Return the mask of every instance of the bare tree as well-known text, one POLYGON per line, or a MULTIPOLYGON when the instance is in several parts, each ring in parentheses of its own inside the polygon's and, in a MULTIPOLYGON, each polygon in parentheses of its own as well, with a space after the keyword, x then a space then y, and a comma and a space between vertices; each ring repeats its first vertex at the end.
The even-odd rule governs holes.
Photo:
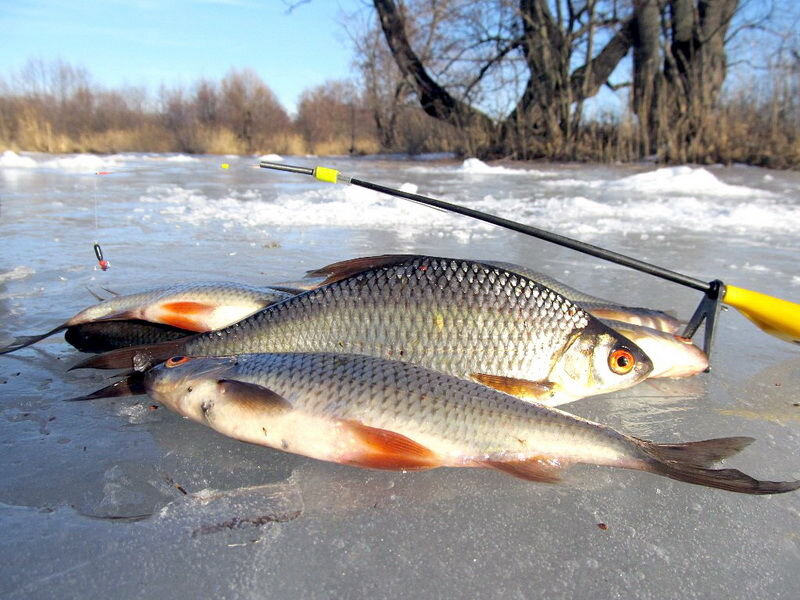
POLYGON ((266 147, 273 136, 288 131, 291 126, 291 121, 275 95, 253 70, 231 70, 221 82, 220 105, 219 115, 221 123, 229 128, 243 143, 247 152, 253 152, 266 147))
POLYGON ((582 101, 596 94, 629 50, 633 40, 632 16, 618 13, 617 2, 594 0, 521 0, 517 3, 504 0, 478 3, 458 0, 419 0, 405 3, 392 0, 373 0, 387 44, 402 75, 415 92, 425 112, 466 132, 465 150, 476 155, 529 157, 539 155, 568 156, 575 141, 576 110, 580 110, 582 101), (507 94, 511 88, 517 92, 508 105, 492 107, 492 99, 507 94), (417 50, 418 40, 427 36, 434 41, 428 45, 433 51, 427 58, 417 50))
POLYGON ((643 154, 657 152, 662 158, 672 161, 703 161, 709 148, 708 137, 716 134, 708 129, 712 123, 727 71, 726 43, 728 31, 739 6, 739 0, 634 0, 636 41, 634 53, 634 83, 633 108, 639 119, 641 147, 643 154))

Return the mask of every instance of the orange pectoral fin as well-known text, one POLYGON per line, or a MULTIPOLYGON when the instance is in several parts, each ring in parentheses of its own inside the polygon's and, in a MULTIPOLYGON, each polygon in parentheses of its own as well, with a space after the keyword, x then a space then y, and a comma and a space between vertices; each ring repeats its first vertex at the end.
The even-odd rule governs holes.
POLYGON ((159 322, 183 329, 199 332, 205 332, 209 330, 205 317, 209 314, 214 311, 216 307, 212 305, 189 301, 177 301, 163 304, 157 318, 159 322))
POLYGON ((553 383, 546 381, 533 381, 491 374, 473 373, 470 376, 476 381, 486 386, 516 397, 523 399, 528 399, 537 401, 548 397, 555 387, 553 383))
POLYGON ((563 466, 558 460, 548 457, 539 456, 523 461, 504 462, 502 461, 486 461, 481 465, 495 469, 516 477, 530 481, 553 483, 561 480, 560 472, 563 466))
POLYGON ((349 456, 341 462, 359 467, 390 470, 418 470, 434 468, 440 466, 442 462, 438 455, 429 449, 400 434, 382 429, 370 427, 354 421, 344 421, 345 425, 360 444, 360 451, 349 456))

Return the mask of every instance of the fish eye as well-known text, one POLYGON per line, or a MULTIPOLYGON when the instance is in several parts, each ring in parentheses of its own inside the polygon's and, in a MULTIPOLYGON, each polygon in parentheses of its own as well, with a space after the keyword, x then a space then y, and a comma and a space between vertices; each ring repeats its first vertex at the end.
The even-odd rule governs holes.
POLYGON ((616 348, 609 356, 608 364, 611 370, 618 375, 624 375, 629 373, 634 368, 636 361, 632 353, 628 350, 624 348, 616 348))
POLYGON ((168 359, 165 364, 166 368, 171 368, 185 363, 189 361, 191 357, 185 356, 175 356, 168 359))

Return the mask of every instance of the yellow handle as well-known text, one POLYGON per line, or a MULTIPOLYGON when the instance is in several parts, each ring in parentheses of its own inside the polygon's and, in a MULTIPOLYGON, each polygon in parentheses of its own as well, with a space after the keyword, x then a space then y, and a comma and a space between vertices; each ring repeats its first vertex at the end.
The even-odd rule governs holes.
POLYGON ((733 286, 725 285, 724 303, 735 308, 764 331, 770 334, 787 341, 800 344, 800 305, 795 303, 750 290, 733 286))

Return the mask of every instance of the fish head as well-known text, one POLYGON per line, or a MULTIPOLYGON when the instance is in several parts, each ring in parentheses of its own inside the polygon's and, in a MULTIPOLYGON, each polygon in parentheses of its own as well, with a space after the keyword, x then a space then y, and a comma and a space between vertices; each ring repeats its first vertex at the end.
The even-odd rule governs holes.
POLYGON ((597 394, 606 393, 629 387, 645 379, 653 369, 653 363, 644 351, 628 339, 593 318, 585 329, 575 334, 568 346, 555 363, 548 378, 562 396, 576 399, 597 394))
POLYGON ((148 370, 144 378, 144 387, 147 394, 153 399, 181 415, 196 421, 203 421, 204 407, 217 395, 217 384, 237 363, 237 357, 201 357, 175 356, 148 370))
POLYGON ((616 331, 632 341, 646 353, 653 363, 653 369, 649 375, 650 378, 677 378, 688 377, 705 371, 709 364, 707 355, 702 350, 692 343, 690 339, 648 327, 613 321, 608 321, 607 325, 616 331))

